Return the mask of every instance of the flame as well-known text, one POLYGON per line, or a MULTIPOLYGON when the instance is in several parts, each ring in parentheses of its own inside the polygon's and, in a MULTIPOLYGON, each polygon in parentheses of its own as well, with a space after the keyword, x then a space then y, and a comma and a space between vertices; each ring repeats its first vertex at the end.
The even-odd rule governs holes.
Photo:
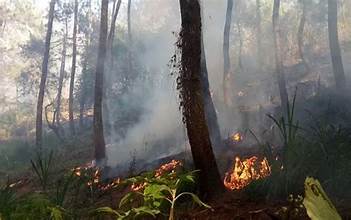
POLYGON ((238 132, 235 133, 230 136, 230 139, 234 142, 241 142, 243 140, 243 136, 238 132))
MULTIPOLYGON (((168 163, 161 165, 155 172, 154 178, 160 178, 164 175, 168 173, 170 174, 174 174, 176 173, 176 169, 183 166, 182 162, 178 160, 173 160, 168 163)), ((141 183, 133 183, 131 186, 131 190, 134 191, 139 191, 144 189, 147 185, 146 181, 141 183)))
POLYGON ((161 165, 155 172, 155 177, 158 178, 159 178, 166 173, 170 172, 173 173, 174 173, 177 168, 183 166, 182 162, 178 160, 172 160, 171 162, 161 165))
POLYGON ((254 156, 253 157, 243 160, 242 161, 239 157, 235 157, 235 161, 234 166, 231 172, 227 172, 225 175, 224 182, 225 187, 231 190, 235 190, 242 189, 253 181, 259 179, 267 177, 271 174, 271 168, 269 164, 267 159, 265 158, 258 163, 258 157, 254 156))

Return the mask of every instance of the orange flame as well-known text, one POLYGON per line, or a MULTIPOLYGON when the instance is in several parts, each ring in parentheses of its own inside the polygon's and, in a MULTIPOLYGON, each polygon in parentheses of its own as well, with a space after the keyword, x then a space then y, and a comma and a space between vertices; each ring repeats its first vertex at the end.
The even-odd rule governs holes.
POLYGON ((230 136, 230 139, 234 142, 241 142, 243 140, 243 136, 238 132, 235 133, 230 136))
POLYGON ((179 167, 183 166, 182 162, 177 160, 172 160, 171 162, 161 165, 160 168, 158 168, 155 172, 155 177, 158 178, 165 174, 165 173, 170 172, 175 172, 175 170, 179 167))
POLYGON ((231 172, 227 172, 225 175, 224 182, 225 187, 231 190, 235 190, 242 189, 253 181, 259 179, 264 178, 270 175, 271 173, 271 169, 269 165, 268 161, 265 157, 261 162, 257 163, 259 159, 255 156, 251 157, 242 161, 239 157, 236 157, 235 160, 234 166, 231 172))

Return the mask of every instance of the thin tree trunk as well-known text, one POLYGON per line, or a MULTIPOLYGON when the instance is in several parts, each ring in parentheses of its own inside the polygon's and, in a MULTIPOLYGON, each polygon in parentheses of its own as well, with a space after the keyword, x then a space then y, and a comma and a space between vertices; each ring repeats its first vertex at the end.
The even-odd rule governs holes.
POLYGON ((345 78, 344 68, 343 65, 341 53, 339 42, 338 31, 338 17, 337 4, 337 0, 328 0, 328 23, 329 43, 330 51, 332 62, 334 77, 335 77, 336 87, 340 89, 344 89, 346 85, 345 78))
POLYGON ((54 121, 61 131, 63 132, 63 129, 61 129, 61 100, 62 96, 63 82, 65 74, 65 70, 66 54, 67 43, 68 31, 67 16, 65 19, 65 32, 63 42, 61 57, 60 74, 59 76, 58 89, 56 104, 56 120, 54 121))
POLYGON ((74 17, 73 36, 73 44, 72 61, 71 76, 70 80, 69 99, 69 120, 70 128, 72 135, 75 135, 74 114, 73 113, 73 99, 74 99, 73 95, 75 78, 76 66, 77 46, 77 35, 78 15, 78 0, 75 0, 74 13, 74 17))
POLYGON ((101 9, 100 33, 99 40, 99 44, 97 65, 96 69, 95 90, 94 115, 93 123, 94 131, 94 138, 95 154, 96 164, 99 166, 103 166, 104 161, 106 156, 105 142, 104 138, 103 125, 102 109, 103 91, 104 66, 106 55, 107 38, 108 20, 108 0, 102 0, 101 9))
POLYGON ((218 123, 216 110, 211 95, 209 82, 208 77, 208 72, 206 60, 206 55, 204 45, 203 33, 202 31, 201 42, 201 76, 202 90, 204 101, 204 105, 206 118, 212 143, 216 146, 218 147, 222 145, 221 135, 219 125, 218 123))
POLYGON ((272 17, 273 31, 273 37, 275 54, 276 72, 277 81, 278 83, 281 102, 281 106, 282 108, 283 114, 287 114, 288 98, 288 93, 287 93, 285 77, 283 70, 282 55, 282 51, 280 39, 279 15, 280 5, 280 0, 274 0, 273 13, 272 17))
POLYGON ((84 126, 84 115, 86 99, 87 95, 86 96, 87 78, 86 74, 87 69, 89 53, 90 42, 92 41, 93 37, 92 25, 91 16, 91 0, 88 1, 88 6, 89 8, 88 13, 89 31, 90 33, 85 34, 86 39, 84 53, 85 53, 83 62, 82 67, 82 74, 81 83, 82 87, 81 90, 81 94, 79 102, 80 107, 79 108, 79 125, 81 130, 83 130, 84 126))
POLYGON ((309 72, 309 67, 304 55, 304 49, 303 51, 304 43, 304 32, 306 20, 306 17, 307 9, 305 0, 300 0, 300 1, 302 8, 302 12, 298 30, 298 37, 297 35, 298 43, 298 50, 300 58, 302 62, 305 67, 306 71, 309 72))
POLYGON ((43 147, 42 146, 42 122, 43 104, 45 91, 47 75, 48 73, 48 65, 50 53, 50 44, 51 40, 53 23, 54 17, 54 13, 56 0, 51 0, 50 2, 50 6, 47 31, 46 35, 44 56, 42 64, 42 71, 40 83, 39 90, 37 105, 36 126, 36 146, 39 148, 43 147))
POLYGON ((128 38, 128 75, 130 76, 132 73, 132 56, 131 52, 132 48, 132 41, 131 24, 131 0, 128 0, 127 13, 127 20, 128 38))
POLYGON ((187 128, 187 132, 194 162, 195 168, 200 170, 200 190, 203 196, 209 198, 214 196, 216 192, 221 191, 223 187, 218 170, 216 161, 213 153, 204 109, 203 90, 201 80, 201 20, 200 5, 198 0, 180 0, 180 4, 182 25, 179 42, 182 50, 181 67, 180 75, 178 81, 178 88, 180 89, 181 105, 183 113, 183 117, 187 128))
POLYGON ((227 7, 225 24, 224 28, 223 47, 224 70, 223 79, 223 95, 225 104, 228 105, 230 104, 229 96, 228 91, 230 84, 229 86, 230 70, 230 62, 229 47, 230 33, 232 17, 233 5, 233 0, 228 0, 227 3, 227 7))
POLYGON ((113 69, 113 58, 111 53, 112 53, 113 44, 115 33, 115 31, 116 21, 121 4, 122 0, 118 0, 117 4, 115 7, 115 11, 114 9, 113 14, 110 29, 107 42, 107 56, 110 60, 111 69, 113 69))
POLYGON ((257 63, 259 68, 262 67, 262 39, 261 41, 262 37, 261 18, 261 0, 256 0, 256 32, 257 50, 257 63))

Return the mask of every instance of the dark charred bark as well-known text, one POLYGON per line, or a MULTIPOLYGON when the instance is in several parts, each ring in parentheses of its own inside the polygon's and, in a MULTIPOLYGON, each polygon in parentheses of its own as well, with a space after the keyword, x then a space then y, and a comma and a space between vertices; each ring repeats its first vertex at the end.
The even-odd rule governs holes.
POLYGON ((104 138, 103 125, 102 108, 103 90, 104 67, 106 55, 108 20, 108 0, 102 0, 101 7, 100 35, 99 36, 99 45, 97 63, 96 71, 95 86, 95 91, 94 114, 93 124, 94 134, 94 138, 95 154, 96 164, 100 166, 100 165, 104 165, 103 163, 105 159, 106 155, 105 142, 104 138))
POLYGON ((78 0, 75 0, 74 13, 74 17, 73 36, 73 46, 72 59, 71 76, 70 80, 69 97, 69 122, 70 128, 72 135, 75 135, 74 114, 73 109, 73 103, 74 99, 73 95, 75 78, 76 68, 77 45, 77 35, 78 15, 78 0))
POLYGON ((262 35, 261 18, 261 0, 256 0, 256 32, 257 50, 257 63, 259 68, 261 67, 263 63, 262 62, 262 39, 261 41, 262 35))
POLYGON ((303 51, 304 43, 304 31, 306 22, 306 18, 307 8, 305 0, 300 0, 301 8, 302 6, 302 11, 301 18, 299 24, 297 40, 298 38, 298 50, 300 58, 302 62, 305 67, 306 71, 309 72, 309 66, 306 59, 304 55, 304 49, 303 51))
POLYGON ((187 132, 194 162, 196 169, 200 170, 200 186, 200 191, 205 198, 213 197, 219 191, 223 190, 223 185, 221 181, 211 144, 208 127, 206 121, 204 106, 203 94, 202 93, 203 89, 201 81, 201 20, 200 5, 198 0, 180 0, 182 30, 181 30, 179 43, 182 50, 181 65, 180 75, 178 79, 178 87, 180 91, 181 103, 183 114, 183 119, 187 128, 187 132))
POLYGON ((204 105, 206 118, 212 143, 217 147, 221 146, 222 144, 221 135, 219 125, 218 123, 216 110, 212 99, 209 82, 208 77, 208 73, 206 59, 206 55, 204 45, 203 35, 202 33, 201 44, 201 76, 202 90, 204 101, 204 105))
POLYGON ((56 0, 51 0, 50 3, 49 17, 48 20, 47 30, 45 42, 45 48, 43 60, 42 65, 42 71, 39 89, 38 99, 37 104, 36 125, 36 146, 39 148, 43 147, 42 146, 42 122, 43 104, 45 91, 47 75, 48 75, 48 65, 50 53, 50 47, 52 32, 53 23, 54 17, 54 13, 56 0))
POLYGON ((228 0, 227 3, 227 7, 225 24, 224 28, 223 47, 224 70, 223 77, 223 95, 225 104, 227 105, 230 103, 228 91, 230 84, 229 86, 230 70, 230 62, 229 47, 230 33, 232 17, 233 5, 233 0, 228 0))
POLYGON ((346 85, 345 80, 345 76, 343 64, 340 47, 339 43, 338 30, 338 17, 337 0, 328 0, 328 24, 329 42, 330 52, 332 61, 333 71, 335 79, 336 87, 340 89, 344 89, 346 85))
POLYGON ((281 46, 279 20, 280 0, 274 0, 273 13, 272 17, 273 31, 274 51, 275 51, 276 75, 279 88, 280 97, 281 101, 282 113, 285 114, 287 113, 288 101, 288 95, 286 87, 286 83, 285 76, 283 71, 282 54, 282 50, 281 46))

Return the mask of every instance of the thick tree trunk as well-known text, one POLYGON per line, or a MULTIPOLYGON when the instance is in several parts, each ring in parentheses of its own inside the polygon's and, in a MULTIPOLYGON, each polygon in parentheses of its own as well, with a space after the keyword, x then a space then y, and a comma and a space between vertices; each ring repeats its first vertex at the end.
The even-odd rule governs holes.
POLYGON ((71 76, 70 80, 69 99, 69 120, 70 128, 72 135, 75 135, 74 115, 73 112, 73 95, 75 78, 76 66, 77 46, 77 35, 78 15, 78 0, 75 0, 74 13, 74 17, 73 36, 73 46, 72 59, 71 76))
POLYGON ((262 62, 262 36, 261 19, 261 0, 256 0, 256 32, 257 50, 257 60, 258 68, 261 68, 263 63, 262 62))
POLYGON ((280 0, 274 0, 273 13, 272 17, 273 31, 273 37, 275 54, 276 72, 277 81, 278 83, 281 102, 282 111, 283 115, 287 113, 288 101, 288 95, 286 87, 286 83, 285 76, 283 70, 282 55, 282 51, 280 39, 279 15, 280 5, 280 0))
POLYGON ((58 87, 58 91, 56 101, 56 116, 55 123, 59 128, 59 130, 63 132, 63 129, 61 129, 61 100, 62 96, 63 82, 65 75, 65 69, 66 55, 67 41, 68 33, 68 29, 67 18, 65 18, 65 32, 63 42, 61 57, 61 61, 59 78, 58 87))
POLYGON ((42 64, 42 71, 39 89, 38 99, 37 104, 36 125, 36 146, 39 148, 43 147, 42 146, 42 121, 43 105, 46 82, 48 71, 48 65, 50 53, 50 44, 51 40, 53 23, 54 17, 54 13, 56 0, 51 0, 50 3, 49 17, 48 20, 47 30, 45 42, 45 47, 44 56, 42 64))
POLYGON ((178 88, 180 89, 181 105, 183 112, 183 117, 187 128, 187 132, 196 170, 200 170, 200 190, 203 196, 208 198, 214 196, 216 192, 221 191, 223 187, 218 170, 217 165, 212 148, 204 109, 203 90, 201 80, 201 20, 200 5, 198 0, 180 0, 180 4, 182 25, 182 29, 180 35, 180 44, 182 50, 181 69, 178 81, 178 88))
POLYGON ((337 0, 328 0, 328 25, 329 41, 330 51, 332 62, 334 77, 335 77, 336 87, 340 89, 344 89, 346 84, 345 81, 345 75, 344 70, 341 53, 339 42, 338 31, 338 19, 337 4, 337 0))
POLYGON ((300 0, 300 3, 302 7, 302 12, 298 30, 298 37, 297 35, 298 43, 298 50, 300 58, 302 62, 305 67, 306 71, 309 72, 309 67, 304 55, 303 46, 304 48, 304 32, 306 21, 306 17, 307 9, 305 0, 300 0))
POLYGON ((202 33, 201 42, 201 76, 202 90, 204 101, 204 105, 206 117, 207 122, 211 139, 212 143, 217 147, 218 147, 222 145, 221 135, 219 125, 218 123, 216 110, 212 99, 209 82, 208 77, 208 72, 206 60, 206 55, 204 45, 203 35, 202 33))
POLYGON ((102 0, 101 9, 100 33, 99 40, 99 45, 97 63, 96 71, 95 88, 94 116, 93 122, 94 136, 95 156, 97 166, 103 166, 104 161, 106 156, 105 142, 104 138, 103 125, 102 108, 103 90, 104 67, 106 55, 108 20, 108 0, 102 0))
POLYGON ((233 0, 228 0, 227 3, 227 7, 225 24, 224 28, 223 47, 224 70, 223 77, 223 93, 224 101, 226 105, 230 105, 230 100, 228 92, 230 84, 229 77, 230 79, 230 64, 229 45, 232 16, 233 6, 233 0))

